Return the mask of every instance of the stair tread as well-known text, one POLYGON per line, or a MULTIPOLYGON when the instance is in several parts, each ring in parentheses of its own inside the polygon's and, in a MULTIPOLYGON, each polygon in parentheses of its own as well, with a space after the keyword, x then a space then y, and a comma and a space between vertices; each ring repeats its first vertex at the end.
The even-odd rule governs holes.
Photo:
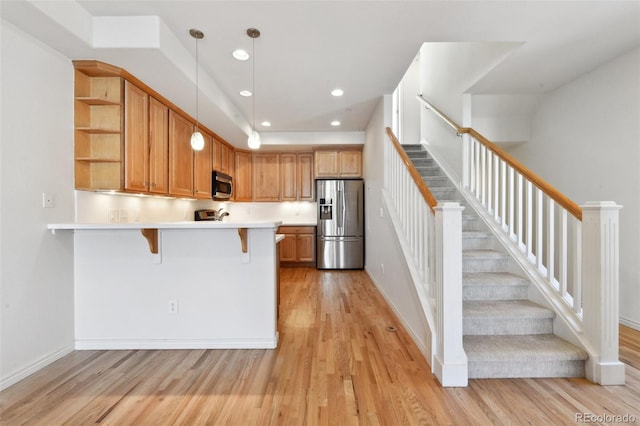
POLYGON ((471 260, 476 259, 502 259, 509 258, 509 255, 503 252, 490 249, 475 249, 471 250, 463 250, 463 258, 471 260))
POLYGON ((462 238, 490 238, 493 236, 492 235, 486 232, 480 231, 475 231, 472 230, 468 231, 463 231, 462 234, 462 238))
POLYGON ((468 272, 463 274, 463 286, 491 286, 528 285, 529 281, 524 277, 508 272, 468 272))
POLYGON ((469 361, 481 361, 502 362, 512 360, 519 360, 523 362, 534 361, 586 360, 588 356, 585 351, 553 334, 540 334, 536 335, 509 335, 487 336, 463 336, 463 345, 469 361))
POLYGON ((490 318, 495 319, 534 319, 532 318, 543 319, 554 318, 555 314, 550 310, 528 300, 511 300, 507 301, 495 300, 485 300, 481 301, 463 301, 463 317, 467 319, 477 319, 482 318, 486 319, 490 318))

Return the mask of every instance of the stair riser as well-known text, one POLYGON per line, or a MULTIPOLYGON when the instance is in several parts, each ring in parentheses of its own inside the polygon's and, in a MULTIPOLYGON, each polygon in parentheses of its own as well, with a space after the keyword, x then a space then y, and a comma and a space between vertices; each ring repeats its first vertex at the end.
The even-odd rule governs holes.
POLYGON ((465 237, 463 234, 462 245, 462 250, 470 250, 488 248, 490 243, 492 239, 491 237, 465 237))
POLYGON ((537 334, 549 334, 553 333, 553 323, 551 318, 463 318, 463 335, 514 335, 537 334))
POLYGON ((528 285, 519 285, 515 286, 501 285, 486 285, 482 286, 467 286, 463 287, 463 301, 501 300, 503 301, 514 300, 526 300, 528 297, 528 285))
POLYGON ((462 223, 462 230, 465 231, 479 231, 481 228, 481 224, 479 220, 475 219, 467 219, 463 218, 462 223))
POLYGON ((468 361, 468 375, 469 379, 493 378, 540 378, 581 377, 585 376, 585 362, 580 360, 557 361, 514 360, 510 361, 498 360, 500 361, 468 361))
POLYGON ((424 167, 435 166, 436 164, 433 159, 430 159, 422 158, 420 159, 414 159, 411 161, 415 164, 413 165, 417 168, 420 167, 424 167))
POLYGON ((419 172, 420 176, 424 178, 429 177, 443 177, 445 176, 444 172, 438 167, 436 166, 432 166, 430 167, 423 167, 417 168, 415 169, 419 172))
POLYGON ((432 177, 423 177, 423 179, 429 188, 437 188, 450 187, 451 185, 448 179, 444 178, 432 177))
POLYGON ((506 259, 463 259, 463 272, 506 272, 508 265, 508 258, 506 259))

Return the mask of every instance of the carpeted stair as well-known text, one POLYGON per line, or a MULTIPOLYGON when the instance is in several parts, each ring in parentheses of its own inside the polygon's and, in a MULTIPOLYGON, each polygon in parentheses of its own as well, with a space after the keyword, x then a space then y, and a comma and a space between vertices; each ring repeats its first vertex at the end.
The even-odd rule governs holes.
POLYGON ((468 205, 434 160, 421 145, 403 145, 405 150, 437 201, 456 201, 465 207, 463 215, 463 344, 468 358, 469 378, 574 377, 584 377, 586 352, 553 334, 553 321, 555 314, 550 310, 528 300, 528 280, 521 276, 508 272, 509 256, 506 252, 495 249, 498 245, 478 216, 468 205))

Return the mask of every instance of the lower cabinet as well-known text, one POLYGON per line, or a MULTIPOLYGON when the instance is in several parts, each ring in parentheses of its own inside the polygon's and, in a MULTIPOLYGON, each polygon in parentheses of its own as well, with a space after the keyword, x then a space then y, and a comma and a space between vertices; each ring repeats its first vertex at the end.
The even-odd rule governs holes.
POLYGON ((278 230, 278 234, 284 234, 284 238, 280 243, 280 252, 279 257, 281 265, 286 266, 315 266, 315 227, 311 226, 281 226, 278 230))

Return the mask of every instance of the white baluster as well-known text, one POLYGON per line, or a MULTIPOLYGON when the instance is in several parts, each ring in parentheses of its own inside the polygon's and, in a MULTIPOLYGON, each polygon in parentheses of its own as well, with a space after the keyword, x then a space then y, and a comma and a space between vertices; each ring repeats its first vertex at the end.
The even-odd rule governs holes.
POLYGON ((516 190, 514 186, 514 169, 510 166, 508 170, 509 178, 509 223, 508 221, 509 233, 510 239, 515 242, 517 239, 516 235, 514 231, 516 229, 514 220, 515 214, 515 204, 516 190))
POLYGON ((567 275, 569 259, 568 258, 568 247, 567 240, 568 236, 567 223, 567 210, 562 208, 561 212, 560 235, 560 239, 559 272, 559 293, 565 300, 567 295, 567 275))
POLYGON ((488 212, 490 213, 494 210, 494 206, 492 206, 493 198, 492 199, 493 176, 492 166, 493 164, 493 152, 487 149, 486 168, 486 184, 487 200, 486 207, 488 212))
POLYGON ((554 208, 555 204, 554 200, 548 198, 547 200, 548 204, 547 221, 548 232, 547 237, 547 266, 548 278, 552 285, 553 284, 556 289, 558 289, 558 283, 555 279, 555 273, 554 269, 555 257, 555 212, 554 208))
POLYGON ((544 229, 543 216, 543 193, 540 189, 536 189, 536 234, 536 253, 537 267, 540 272, 546 277, 546 271, 543 265, 543 233, 544 229))
POLYGON ((517 230, 518 246, 522 252, 525 252, 526 248, 523 241, 523 229, 524 213, 523 190, 523 179, 522 175, 518 173, 517 181, 518 203, 518 217, 517 230))
POLYGON ((532 185, 530 181, 526 181, 526 222, 527 227, 526 232, 526 239, 527 255, 529 260, 533 262, 536 259, 533 257, 532 250, 533 245, 532 238, 533 213, 532 192, 532 185))
MULTIPOLYGON (((501 205, 501 225, 504 232, 508 231, 507 220, 507 185, 506 162, 501 160, 500 161, 500 171, 501 195, 500 203, 501 205)), ((512 197, 509 197, 510 200, 512 197)))

